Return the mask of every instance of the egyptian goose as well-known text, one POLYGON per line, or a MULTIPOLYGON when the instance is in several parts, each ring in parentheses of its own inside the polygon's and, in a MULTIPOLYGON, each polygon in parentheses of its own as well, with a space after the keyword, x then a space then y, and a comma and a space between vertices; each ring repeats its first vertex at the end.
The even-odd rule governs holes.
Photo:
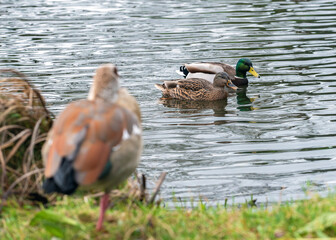
POLYGON ((180 79, 176 80, 166 81, 162 84, 156 84, 155 87, 161 90, 164 98, 171 98, 183 100, 202 101, 207 101, 222 100, 228 97, 229 88, 236 89, 237 87, 232 84, 227 73, 223 72, 215 74, 214 82, 213 84, 208 81, 204 79, 196 78, 180 79))
POLYGON ((248 80, 246 76, 247 72, 251 73, 254 77, 260 78, 260 76, 254 69, 251 60, 246 58, 242 58, 238 60, 235 68, 228 64, 216 62, 204 62, 185 64, 179 68, 181 69, 176 72, 187 78, 202 78, 207 80, 213 82, 216 73, 221 72, 225 72, 229 75, 230 79, 234 85, 238 87, 241 86, 248 85, 248 80))
POLYGON ((97 70, 87 99, 76 101, 68 105, 57 117, 44 145, 42 151, 45 168, 45 179, 43 188, 46 193, 56 192, 66 194, 72 194, 79 187, 86 189, 101 189, 105 192, 100 201, 100 215, 96 227, 97 231, 102 229, 104 215, 109 203, 109 192, 133 173, 138 165, 142 149, 142 133, 140 110, 135 98, 128 94, 127 90, 119 87, 117 68, 112 64, 101 65, 97 70))

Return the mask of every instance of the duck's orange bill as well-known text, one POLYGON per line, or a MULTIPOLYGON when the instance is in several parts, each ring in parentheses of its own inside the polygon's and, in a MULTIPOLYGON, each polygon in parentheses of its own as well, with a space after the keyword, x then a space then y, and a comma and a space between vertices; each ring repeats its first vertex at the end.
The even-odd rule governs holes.
POLYGON ((233 84, 231 80, 228 80, 227 84, 227 88, 228 87, 236 91, 238 88, 239 87, 237 87, 233 84))
POLYGON ((260 78, 260 75, 255 71, 253 67, 250 67, 249 73, 250 73, 255 77, 260 78))

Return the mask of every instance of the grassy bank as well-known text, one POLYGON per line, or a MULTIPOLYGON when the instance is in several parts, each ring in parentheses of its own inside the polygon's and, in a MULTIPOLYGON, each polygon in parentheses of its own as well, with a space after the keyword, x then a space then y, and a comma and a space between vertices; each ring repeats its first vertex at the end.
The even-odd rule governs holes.
POLYGON ((127 201, 116 205, 108 211, 104 231, 100 232, 95 232, 95 225, 98 215, 98 201, 94 198, 71 198, 67 197, 59 198, 55 205, 47 208, 28 205, 19 208, 14 201, 9 201, 4 208, 0 224, 0 239, 51 239, 54 235, 62 239, 282 239, 306 237, 310 238, 315 237, 336 237, 336 194, 331 194, 324 198, 314 196, 308 200, 274 206, 267 208, 253 208, 245 206, 225 208, 224 206, 208 207, 201 203, 192 210, 183 208, 170 209, 160 206, 146 206, 142 203, 127 201))

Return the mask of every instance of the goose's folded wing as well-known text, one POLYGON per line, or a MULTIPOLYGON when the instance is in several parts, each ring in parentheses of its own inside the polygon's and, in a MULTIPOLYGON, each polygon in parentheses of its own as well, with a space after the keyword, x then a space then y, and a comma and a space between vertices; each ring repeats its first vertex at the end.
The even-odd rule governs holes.
POLYGON ((66 160, 71 161, 75 172, 76 180, 80 185, 85 185, 93 183, 98 179, 109 159, 111 152, 116 147, 122 143, 126 136, 132 135, 136 128, 140 128, 138 120, 136 116, 130 112, 116 105, 112 105, 108 107, 87 100, 83 100, 69 105, 56 121, 52 132, 48 138, 46 145, 48 150, 45 157, 46 167, 45 173, 46 177, 52 177, 58 170, 62 161, 66 160))

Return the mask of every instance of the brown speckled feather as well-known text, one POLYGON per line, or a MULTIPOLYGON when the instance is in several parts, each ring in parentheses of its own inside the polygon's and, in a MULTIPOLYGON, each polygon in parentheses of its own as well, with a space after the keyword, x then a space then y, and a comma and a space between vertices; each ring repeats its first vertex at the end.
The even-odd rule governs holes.
POLYGON ((49 152, 46 161, 46 168, 45 173, 46 177, 52 177, 57 170, 63 157, 75 158, 73 165, 77 175, 77 180, 80 185, 87 185, 96 181, 108 161, 113 147, 118 146, 122 141, 124 131, 127 131, 130 136, 132 132, 132 125, 139 124, 134 114, 132 114, 127 110, 115 104, 110 104, 99 101, 82 100, 71 104, 61 113, 55 123, 53 130, 48 137, 53 140, 49 143, 49 152))
POLYGON ((156 84, 155 86, 162 91, 163 97, 169 98, 173 98, 182 100, 205 101, 203 100, 210 101, 224 99, 228 96, 228 91, 223 87, 215 87, 208 81, 203 79, 193 78, 188 79, 182 79, 170 81, 169 88, 166 86, 165 81, 162 85, 156 84), (175 87, 174 88, 172 82, 176 81, 175 87))
POLYGON ((192 79, 188 79, 178 80, 177 83, 177 87, 182 88, 188 90, 196 91, 205 90, 213 90, 213 84, 203 79, 193 78, 192 79))

